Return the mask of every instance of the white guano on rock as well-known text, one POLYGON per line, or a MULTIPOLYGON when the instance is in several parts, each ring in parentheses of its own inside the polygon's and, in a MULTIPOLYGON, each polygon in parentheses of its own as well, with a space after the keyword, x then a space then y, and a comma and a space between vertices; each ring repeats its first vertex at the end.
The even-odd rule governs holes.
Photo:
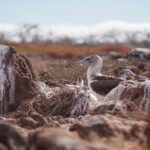
POLYGON ((10 104, 14 103, 15 85, 15 75, 13 65, 13 60, 12 62, 13 56, 12 58, 13 49, 11 47, 0 45, 0 113, 2 114, 7 111, 8 107, 8 104, 10 104))

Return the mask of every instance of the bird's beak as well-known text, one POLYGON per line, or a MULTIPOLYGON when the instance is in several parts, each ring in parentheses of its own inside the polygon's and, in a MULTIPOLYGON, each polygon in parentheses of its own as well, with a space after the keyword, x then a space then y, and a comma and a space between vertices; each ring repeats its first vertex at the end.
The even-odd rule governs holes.
POLYGON ((84 59, 74 62, 74 64, 90 64, 91 62, 90 58, 84 58, 84 59))

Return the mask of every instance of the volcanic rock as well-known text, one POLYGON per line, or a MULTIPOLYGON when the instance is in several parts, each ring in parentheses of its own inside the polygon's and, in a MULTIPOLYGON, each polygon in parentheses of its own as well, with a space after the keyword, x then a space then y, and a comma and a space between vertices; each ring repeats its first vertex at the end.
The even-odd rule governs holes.
POLYGON ((145 129, 144 134, 145 134, 147 138, 147 142, 149 149, 150 147, 150 125, 149 123, 145 129))
POLYGON ((14 130, 16 129, 11 126, 7 124, 1 123, 0 124, 0 143, 1 143, 7 148, 10 150, 26 150, 27 148, 27 143, 23 136, 18 133, 18 131, 14 130))
POLYGON ((86 141, 80 139, 75 136, 74 136, 66 130, 55 128, 45 128, 30 134, 29 135, 30 147, 34 147, 37 150, 69 150, 67 149, 74 150, 113 150, 113 148, 111 148, 103 144, 99 143, 90 143, 86 141))
POLYGON ((44 118, 45 117, 38 113, 33 113, 31 116, 33 119, 37 121, 39 125, 43 125, 44 124, 49 122, 44 118))
POLYGON ((0 113, 2 114, 13 108, 12 106, 14 106, 21 102, 22 100, 29 99, 33 98, 36 94, 36 90, 35 77, 32 67, 28 59, 22 54, 17 54, 15 49, 12 47, 7 46, 3 45, 0 45, 0 113))
POLYGON ((0 144, 0 150, 8 150, 8 148, 1 143, 0 144))
MULTIPOLYGON (((102 114, 104 115, 99 115, 91 116, 90 120, 86 120, 86 121, 74 124, 70 127, 70 131, 72 131, 77 132, 80 137, 85 140, 90 141, 103 141, 104 139, 108 139, 104 142, 107 143, 107 141, 109 145, 114 144, 115 141, 121 141, 121 138, 125 143, 127 140, 129 145, 129 140, 133 144, 132 142, 135 141, 138 143, 141 142, 143 137, 145 133, 146 127, 149 124, 143 121, 137 121, 119 117, 109 114, 102 114)), ((118 145, 118 146, 122 143, 117 142, 116 145, 118 145)))
POLYGON ((110 52, 102 56, 103 58, 103 60, 115 60, 122 57, 120 53, 114 51, 110 51, 110 52))
POLYGON ((114 136, 114 134, 111 127, 106 123, 103 123, 96 120, 91 120, 87 122, 86 122, 83 124, 77 123, 71 126, 70 131, 75 131, 77 130, 79 134, 81 137, 81 138, 85 139, 90 140, 92 134, 93 137, 95 134, 95 138, 98 135, 104 137, 109 137, 114 136))
POLYGON ((145 81, 149 80, 148 79, 147 77, 139 75, 137 75, 130 70, 128 69, 122 69, 124 70, 120 71, 120 73, 119 77, 121 78, 125 78, 127 80, 131 80, 140 82, 145 81))
POLYGON ((102 104, 100 104, 96 107, 89 113, 94 114, 102 114, 110 112, 118 111, 122 112, 126 112, 127 111, 127 107, 125 103, 122 101, 105 101, 107 102, 104 101, 102 102, 100 103, 102 104))
POLYGON ((142 60, 145 58, 150 59, 150 49, 142 48, 135 48, 137 49, 132 49, 126 56, 126 58, 131 59, 136 57, 141 59, 142 60))
POLYGON ((25 117, 27 118, 20 118, 19 121, 20 126, 22 127, 31 129, 32 128, 36 128, 38 126, 38 122, 31 118, 29 117, 25 117))
POLYGON ((36 78, 31 64, 29 60, 22 54, 17 54, 17 53, 13 56, 14 60, 14 67, 16 79, 15 86, 15 101, 18 102, 22 100, 28 99, 32 99, 37 93, 36 88, 36 78))
POLYGON ((135 66, 126 66, 124 67, 117 67, 113 69, 113 75, 117 76, 118 78, 120 76, 120 72, 125 69, 131 70, 133 73, 138 74, 139 74, 139 69, 135 66))
POLYGON ((116 100, 114 101, 119 100, 124 100, 124 99, 128 100, 128 103, 133 102, 139 107, 143 109, 148 111, 150 106, 149 107, 150 101, 150 81, 148 80, 149 81, 142 82, 126 81, 121 82, 117 87, 111 90, 111 92, 109 92, 105 97, 104 99, 105 101, 116 100))

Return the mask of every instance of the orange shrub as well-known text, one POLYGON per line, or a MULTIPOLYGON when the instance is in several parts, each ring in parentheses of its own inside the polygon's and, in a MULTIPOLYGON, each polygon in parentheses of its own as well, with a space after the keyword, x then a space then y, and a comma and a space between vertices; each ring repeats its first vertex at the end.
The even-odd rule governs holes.
POLYGON ((124 55, 130 51, 131 49, 130 47, 124 46, 117 44, 107 44, 99 46, 78 46, 64 45, 48 44, 42 43, 44 44, 39 44, 33 45, 29 44, 11 43, 6 42, 4 43, 0 43, 3 44, 10 45, 15 47, 18 50, 16 51, 34 54, 50 55, 56 57, 81 57, 87 55, 89 55, 95 53, 102 55, 111 51, 115 51, 121 53, 123 55, 124 55))

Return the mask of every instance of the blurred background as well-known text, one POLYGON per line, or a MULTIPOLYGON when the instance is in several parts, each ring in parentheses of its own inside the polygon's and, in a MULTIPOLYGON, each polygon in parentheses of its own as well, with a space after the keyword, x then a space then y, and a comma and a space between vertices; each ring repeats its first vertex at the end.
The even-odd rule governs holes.
POLYGON ((15 46, 23 50, 37 53, 41 52, 56 55, 58 54, 70 56, 72 53, 81 56, 82 54, 97 53, 102 54, 111 51, 117 51, 123 54, 130 50, 132 46, 133 47, 150 47, 150 16, 149 18, 150 10, 149 8, 150 4, 150 0, 128 0, 124 1, 116 0, 57 0, 12 0, 14 1, 6 0, 0 0, 1 5, 0 14, 0 43, 10 44, 15 46))

